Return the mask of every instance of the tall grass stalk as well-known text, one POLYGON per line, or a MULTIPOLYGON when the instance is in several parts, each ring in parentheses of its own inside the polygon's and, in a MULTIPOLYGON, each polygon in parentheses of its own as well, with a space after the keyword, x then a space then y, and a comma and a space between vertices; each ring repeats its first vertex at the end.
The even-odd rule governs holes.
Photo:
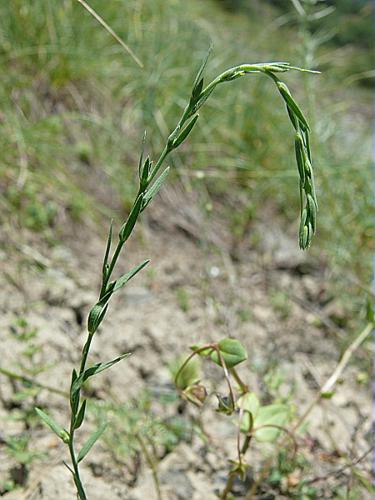
POLYGON ((131 354, 125 353, 108 362, 102 362, 86 367, 93 339, 107 312, 110 300, 114 294, 124 286, 150 262, 146 260, 122 276, 113 278, 119 258, 141 214, 149 205, 167 179, 170 167, 162 168, 168 155, 177 148, 188 138, 199 118, 199 111, 219 84, 230 82, 246 75, 264 75, 273 81, 285 104, 289 118, 295 133, 295 149, 299 180, 299 189, 301 201, 299 244, 302 249, 307 249, 316 230, 317 207, 310 146, 310 127, 301 109, 292 96, 286 84, 279 79, 278 75, 289 71, 312 72, 283 62, 242 64, 226 70, 205 86, 203 75, 209 54, 208 53, 196 76, 190 98, 176 126, 169 136, 159 157, 155 162, 144 156, 145 137, 139 163, 139 187, 128 217, 119 230, 115 250, 111 253, 113 238, 113 225, 110 226, 101 272, 102 282, 98 300, 89 313, 87 328, 87 338, 83 348, 79 368, 73 369, 70 387, 70 424, 68 429, 63 428, 41 409, 35 409, 42 419, 59 437, 68 447, 72 464, 66 465, 72 474, 77 491, 80 500, 86 500, 87 496, 80 472, 80 464, 105 430, 105 425, 101 426, 94 432, 77 452, 75 439, 77 430, 84 424, 86 409, 86 400, 82 398, 81 392, 84 384, 89 378, 107 369, 131 354))

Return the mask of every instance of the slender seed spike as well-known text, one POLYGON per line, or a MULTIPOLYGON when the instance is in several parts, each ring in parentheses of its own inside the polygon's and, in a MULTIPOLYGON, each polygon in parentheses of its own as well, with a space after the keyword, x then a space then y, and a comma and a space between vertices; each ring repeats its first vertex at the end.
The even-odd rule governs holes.
POLYGON ((310 246, 312 240, 313 234, 314 233, 313 230, 311 222, 309 222, 308 225, 308 246, 310 246))
POLYGON ((296 160, 299 173, 302 184, 306 183, 305 182, 305 165, 303 153, 303 142, 302 138, 300 134, 296 134, 295 141, 295 146, 296 160))
POLYGON ((289 90, 286 84, 285 83, 278 80, 276 84, 284 100, 289 107, 295 114, 301 122, 306 128, 308 130, 309 130, 309 126, 306 119, 298 105, 291 95, 289 90))
POLYGON ((295 130, 298 131, 299 129, 299 125, 298 120, 292 111, 289 106, 285 106, 287 107, 287 111, 291 122, 295 130))
POLYGON ((303 228, 302 242, 302 246, 301 247, 304 251, 307 248, 308 244, 308 239, 309 235, 308 228, 309 227, 305 226, 303 228))
POLYGON ((316 231, 316 225, 317 213, 316 206, 315 202, 313 198, 310 194, 307 194, 307 199, 309 211, 309 219, 311 223, 313 232, 314 234, 316 231))

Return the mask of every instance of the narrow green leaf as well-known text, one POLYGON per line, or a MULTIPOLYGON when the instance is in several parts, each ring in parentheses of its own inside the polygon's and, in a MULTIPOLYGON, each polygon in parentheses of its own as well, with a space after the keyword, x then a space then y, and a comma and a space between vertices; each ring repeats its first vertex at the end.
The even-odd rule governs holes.
POLYGON ((74 428, 77 429, 82 425, 84 419, 86 407, 87 400, 84 400, 79 411, 74 423, 74 428))
POLYGON ((139 174, 140 179, 141 177, 141 171, 143 164, 143 159, 145 147, 146 137, 147 133, 146 130, 145 130, 143 135, 141 149, 141 153, 140 155, 138 168, 139 174))
POLYGON ((113 294, 121 288, 129 281, 139 272, 151 261, 149 260, 145 260, 140 264, 127 273, 123 275, 115 281, 115 284, 113 290, 113 294))
POLYGON ((90 311, 88 319, 88 330, 90 334, 94 334, 97 329, 104 318, 105 315, 108 307, 105 303, 109 300, 109 296, 107 300, 103 302, 102 298, 101 301, 94 305, 90 311))
POLYGON ((95 364, 84 371, 75 381, 71 389, 72 393, 79 391, 85 381, 89 378, 111 367, 116 364, 123 359, 129 356, 132 353, 125 353, 120 356, 108 362, 102 363, 102 362, 95 364))
POLYGON ((95 305, 91 308, 88 318, 88 330, 90 334, 94 334, 104 318, 108 308, 108 303, 112 295, 121 288, 141 270, 149 263, 149 259, 137 266, 127 273, 123 275, 115 281, 111 282, 107 287, 107 291, 95 305))
POLYGON ((108 362, 102 363, 98 363, 87 369, 85 371, 83 375, 83 382, 87 380, 88 378, 101 372, 107 369, 108 369, 130 355, 132 353, 125 353, 108 362))
MULTIPOLYGON (((197 94, 197 89, 204 71, 213 48, 212 43, 209 48, 205 57, 204 58, 198 71, 195 79, 193 85, 193 95, 199 95, 200 91, 197 94)), ((203 80, 202 82, 202 87, 203 85, 203 80)))
POLYGON ((203 105, 208 99, 216 87, 220 82, 219 81, 213 86, 212 86, 210 90, 205 92, 199 100, 193 106, 191 115, 195 114, 203 105))
POLYGON ((170 167, 167 167, 160 175, 148 190, 145 192, 144 197, 144 201, 143 205, 142 210, 146 208, 146 207, 155 196, 158 192, 166 180, 170 170, 170 167))
POLYGON ((36 407, 35 410, 38 415, 42 420, 60 439, 66 443, 69 439, 69 435, 67 431, 62 428, 55 420, 46 413, 39 408, 36 407))
POLYGON ((173 147, 176 148, 186 139, 192 130, 199 117, 197 113, 189 123, 183 130, 179 136, 177 137, 173 143, 173 147))
POLYGON ((120 239, 123 243, 128 239, 134 227, 142 207, 143 201, 143 196, 142 192, 138 197, 125 223, 122 227, 119 234, 120 239))
POLYGON ((63 460, 63 462, 64 466, 72 473, 73 477, 75 473, 74 472, 72 468, 63 460))
POLYGON ((74 382, 78 379, 78 375, 75 369, 73 369, 72 374, 70 389, 70 402, 72 413, 74 416, 76 414, 78 409, 80 398, 79 391, 73 391, 74 382))
POLYGON ((152 165, 152 161, 151 163, 148 156, 141 169, 140 174, 140 188, 142 193, 147 186, 148 178, 152 165))
POLYGON ((104 278, 106 276, 108 261, 111 246, 112 238, 113 224, 113 220, 111 220, 111 222, 108 236, 105 253, 103 263, 103 274, 104 278))
POLYGON ((194 88, 193 87, 192 95, 190 103, 190 105, 194 105, 194 104, 199 97, 203 88, 204 80, 202 77, 200 80, 194 88))
POLYGON ((93 433, 84 444, 78 455, 77 460, 79 462, 81 462, 85 457, 98 439, 99 439, 106 429, 107 424, 102 424, 98 429, 98 430, 93 433))

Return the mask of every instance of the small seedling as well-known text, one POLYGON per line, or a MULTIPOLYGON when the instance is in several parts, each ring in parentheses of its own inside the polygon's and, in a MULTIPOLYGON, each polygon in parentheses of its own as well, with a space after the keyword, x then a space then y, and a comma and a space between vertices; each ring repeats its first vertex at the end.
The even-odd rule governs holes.
POLYGON ((195 345, 191 347, 192 352, 180 366, 175 375, 175 384, 184 399, 200 407, 204 404, 208 392, 202 382, 195 364, 195 358, 198 356, 216 364, 222 369, 228 389, 227 395, 216 393, 217 401, 217 412, 229 417, 235 417, 237 429, 237 455, 235 460, 229 460, 231 467, 226 484, 220 495, 221 499, 227 499, 232 490, 235 478, 245 479, 247 471, 250 465, 246 460, 246 454, 253 439, 261 443, 276 441, 282 432, 292 440, 294 455, 296 451, 296 443, 294 437, 285 427, 291 416, 291 407, 286 404, 279 404, 261 405, 257 396, 242 380, 237 370, 237 365, 247 360, 247 352, 243 346, 237 339, 225 338, 218 342, 200 346, 195 345))
MULTIPOLYGON (((242 64, 231 68, 221 74, 204 87, 203 73, 208 59, 208 53, 197 74, 189 100, 176 127, 168 137, 164 148, 159 157, 155 162, 148 157, 144 157, 145 137, 138 167, 139 179, 139 188, 128 217, 119 230, 115 249, 111 255, 111 250, 114 237, 112 223, 110 228, 101 273, 102 281, 98 300, 89 313, 87 328, 87 339, 83 349, 79 368, 73 370, 70 387, 70 422, 68 428, 64 428, 38 407, 36 411, 44 422, 68 447, 72 465, 65 464, 73 476, 79 499, 86 500, 87 496, 80 473, 79 465, 105 430, 105 424, 101 425, 88 439, 77 453, 75 439, 76 432, 85 422, 86 400, 82 400, 82 387, 88 379, 111 367, 131 354, 127 352, 108 362, 100 362, 87 368, 87 363, 93 339, 107 312, 111 298, 137 274, 146 267, 149 261, 145 260, 125 274, 114 279, 113 275, 121 253, 130 237, 139 218, 155 197, 167 179, 171 167, 162 168, 166 158, 188 138, 199 119, 199 112, 218 85, 233 81, 245 75, 264 75, 272 80, 284 101, 288 115, 295 132, 295 148, 299 179, 299 188, 301 203, 301 217, 299 233, 299 244, 302 249, 308 248, 316 230, 317 208, 310 144, 310 130, 306 118, 284 82, 279 79, 279 74, 291 71, 310 72, 307 70, 295 67, 285 62, 242 64)), ((212 360, 222 366, 228 380, 229 372, 245 352, 230 339, 226 339, 222 345, 207 348, 212 360)), ((222 401, 222 411, 235 411, 236 401, 231 391, 229 401, 222 401)), ((204 400, 204 393, 197 391, 191 397, 204 400)), ((266 429, 262 419, 263 434, 275 433, 275 429, 266 429)), ((242 468, 241 459, 237 467, 242 468)), ((202 354, 203 350, 199 352, 193 354, 202 354)), ((245 409, 241 411, 250 413, 245 409)))

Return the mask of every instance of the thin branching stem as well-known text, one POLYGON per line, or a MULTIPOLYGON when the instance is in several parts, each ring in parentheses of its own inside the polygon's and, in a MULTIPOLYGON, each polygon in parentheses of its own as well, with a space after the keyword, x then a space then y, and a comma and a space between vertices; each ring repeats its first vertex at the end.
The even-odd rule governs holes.
POLYGON ((29 385, 31 385, 55 394, 62 396, 66 398, 70 396, 68 393, 57 388, 39 382, 31 378, 14 372, 4 368, 0 367, 0 374, 4 375, 10 379, 17 380, 29 385))
MULTIPOLYGON (((139 188, 128 217, 119 233, 119 239, 109 262, 109 257, 112 240, 112 224, 110 230, 102 270, 102 282, 98 301, 91 309, 88 320, 88 335, 82 351, 79 372, 73 370, 70 391, 71 416, 69 433, 60 427, 47 415, 39 411, 46 424, 68 445, 73 467, 72 471, 80 500, 86 500, 86 494, 80 477, 78 464, 88 452, 104 430, 99 429, 89 438, 78 455, 76 455, 74 441, 76 429, 82 425, 85 415, 86 401, 80 404, 81 389, 84 382, 90 377, 110 367, 125 357, 127 353, 107 363, 99 363, 89 368, 86 368, 93 338, 107 311, 109 302, 113 294, 122 287, 149 262, 144 262, 124 275, 114 280, 110 281, 126 242, 132 233, 139 217, 158 192, 168 175, 169 167, 160 173, 161 168, 168 155, 185 141, 194 127, 199 117, 198 112, 219 84, 231 81, 248 74, 262 73, 273 80, 285 102, 290 120, 296 132, 295 143, 301 190, 304 196, 301 200, 305 205, 301 213, 299 240, 300 247, 305 249, 310 245, 312 237, 316 230, 316 220, 317 206, 311 162, 309 127, 305 117, 284 83, 280 81, 274 73, 283 73, 291 70, 306 71, 283 62, 251 64, 243 64, 226 70, 204 88, 202 76, 207 57, 197 74, 190 98, 176 126, 167 139, 164 147, 154 167, 148 157, 144 162, 142 153, 139 165, 139 188)), ((235 399, 230 378, 230 372, 244 394, 248 389, 235 371, 229 371, 221 351, 215 343, 207 347, 216 352, 228 386, 231 400, 231 410, 235 410, 235 399)), ((116 34, 94 10, 84 0, 78 0, 117 41, 122 42, 116 34)), ((188 359, 176 375, 176 381, 183 368, 192 357, 201 351, 197 350, 188 359)), ((140 62, 123 42, 123 46, 138 63, 140 62)))
POLYGON ((146 445, 140 433, 136 433, 135 437, 137 441, 138 441, 144 456, 149 467, 150 467, 154 483, 156 493, 157 497, 157 500, 163 500, 157 468, 156 464, 148 450, 146 445))
POLYGON ((229 370, 233 377, 237 383, 239 387, 242 394, 249 392, 249 389, 247 385, 242 380, 237 371, 234 367, 233 367, 229 370))

